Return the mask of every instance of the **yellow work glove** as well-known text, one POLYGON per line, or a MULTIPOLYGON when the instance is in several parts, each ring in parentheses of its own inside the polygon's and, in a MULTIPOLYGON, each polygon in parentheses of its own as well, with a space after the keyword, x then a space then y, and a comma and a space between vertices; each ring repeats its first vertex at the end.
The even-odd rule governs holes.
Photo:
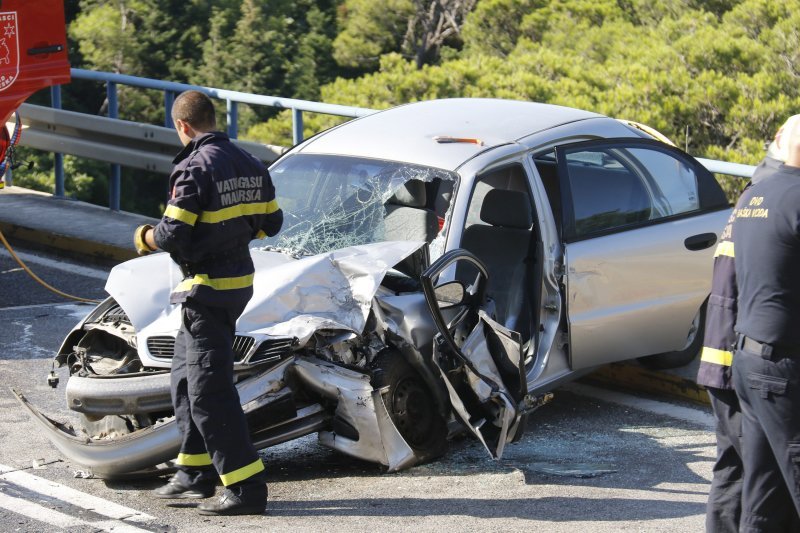
POLYGON ((150 247, 145 240, 146 231, 153 229, 153 225, 145 224, 137 227, 134 233, 134 245, 139 256, 147 255, 156 250, 150 247))

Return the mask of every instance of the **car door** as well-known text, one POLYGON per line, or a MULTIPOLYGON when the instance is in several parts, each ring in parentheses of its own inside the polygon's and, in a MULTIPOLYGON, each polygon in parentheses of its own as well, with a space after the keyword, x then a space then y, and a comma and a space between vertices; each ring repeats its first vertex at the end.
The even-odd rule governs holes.
POLYGON ((492 304, 486 297, 489 274, 484 264, 473 254, 463 249, 457 249, 444 254, 421 275, 423 291, 439 333, 435 340, 435 354, 433 359, 447 388, 453 410, 466 426, 484 445, 493 457, 501 457, 505 445, 521 435, 526 415, 535 408, 527 396, 527 387, 520 335, 502 326, 489 316, 492 304))
POLYGON ((586 368, 609 362, 681 349, 685 346, 688 332, 710 289, 713 247, 728 215, 728 204, 724 194, 711 173, 684 152, 660 142, 641 139, 608 139, 560 145, 555 151, 561 199, 562 235, 565 253, 564 279, 571 363, 573 369, 586 368))

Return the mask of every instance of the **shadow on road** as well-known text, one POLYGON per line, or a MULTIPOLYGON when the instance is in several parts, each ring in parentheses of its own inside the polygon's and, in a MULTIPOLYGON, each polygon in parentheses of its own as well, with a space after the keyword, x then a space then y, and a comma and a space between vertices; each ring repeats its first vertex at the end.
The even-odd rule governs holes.
POLYGON ((595 499, 545 496, 540 498, 518 499, 466 499, 390 498, 367 500, 335 500, 288 502, 269 502, 268 515, 289 517, 312 516, 363 516, 368 517, 383 516, 387 517, 406 516, 471 516, 479 518, 514 518, 558 522, 583 521, 627 521, 677 518, 705 513, 705 505, 701 503, 679 502, 666 502, 659 500, 635 499, 595 499))

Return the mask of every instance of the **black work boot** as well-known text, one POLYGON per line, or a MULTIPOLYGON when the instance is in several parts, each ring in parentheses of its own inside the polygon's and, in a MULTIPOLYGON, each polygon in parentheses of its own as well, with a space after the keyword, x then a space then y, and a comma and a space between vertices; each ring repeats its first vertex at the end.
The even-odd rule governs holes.
POLYGON ((217 503, 201 503, 198 507, 200 515, 220 515, 224 516, 235 515, 262 515, 265 511, 267 500, 267 489, 266 484, 250 484, 242 486, 234 486, 226 487, 217 503))
POLYGON ((152 491, 152 495, 157 498, 165 499, 208 498, 214 495, 216 484, 215 480, 202 473, 189 473, 179 470, 169 481, 166 485, 152 491))

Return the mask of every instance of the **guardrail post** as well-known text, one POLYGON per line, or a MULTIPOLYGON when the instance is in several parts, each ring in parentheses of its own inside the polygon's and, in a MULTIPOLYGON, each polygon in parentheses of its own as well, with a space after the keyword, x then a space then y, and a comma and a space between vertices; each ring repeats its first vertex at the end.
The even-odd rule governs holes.
MULTIPOLYGON (((109 208, 115 211, 120 211, 121 175, 121 168, 119 164, 111 164, 111 177, 109 183, 109 208)), ((108 118, 118 119, 118 113, 117 86, 115 82, 107 81, 107 88, 108 112, 108 118)))
POLYGON ((166 89, 164 92, 164 96, 165 118, 164 123, 165 127, 169 128, 173 128, 174 126, 171 116, 171 111, 174 103, 175 97, 175 93, 166 89))
POLYGON ((227 124, 227 131, 230 139, 236 139, 238 135, 238 103, 230 99, 226 99, 226 108, 227 112, 226 116, 227 124))
MULTIPOLYGON (((55 189, 55 196, 61 198, 65 197, 65 179, 63 163, 63 155, 60 153, 54 153, 54 167, 55 189)), ((55 109, 61 109, 62 107, 61 90, 60 85, 55 85, 51 87, 51 106, 55 109)))
POLYGON ((303 115, 302 110, 296 108, 292 108, 292 126, 293 144, 299 144, 303 139, 303 115))

